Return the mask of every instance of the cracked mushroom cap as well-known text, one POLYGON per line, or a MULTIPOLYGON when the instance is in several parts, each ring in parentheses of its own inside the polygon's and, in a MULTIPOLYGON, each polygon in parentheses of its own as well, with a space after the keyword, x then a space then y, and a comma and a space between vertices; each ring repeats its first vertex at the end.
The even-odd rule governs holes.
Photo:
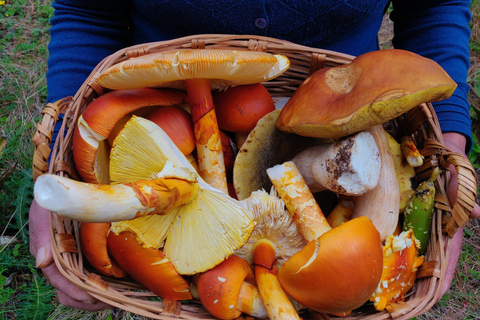
POLYGON ((252 214, 241 206, 238 201, 209 185, 199 176, 185 157, 171 141, 164 131, 153 122, 139 117, 133 116, 115 140, 112 149, 112 157, 110 171, 112 180, 121 183, 127 183, 143 179, 166 177, 171 173, 175 174, 176 170, 167 170, 170 164, 175 168, 188 170, 195 175, 199 186, 199 191, 190 202, 179 206, 160 218, 147 217, 143 219, 156 219, 155 228, 159 236, 155 241, 156 247, 160 247, 179 273, 183 275, 190 275, 208 270, 221 262, 246 242, 253 230, 254 226, 252 214))
POLYGON ((433 61, 411 52, 397 49, 370 51, 354 59, 351 63, 335 67, 324 68, 314 73, 304 81, 286 104, 278 118, 276 125, 280 130, 311 137, 337 138, 351 134, 388 121, 423 103, 431 102, 446 99, 452 95, 457 85, 443 69, 440 65, 433 61))
POLYGON ((179 50, 169 51, 150 54, 128 60, 113 66, 103 72, 98 79, 99 84, 107 88, 118 90, 119 89, 150 87, 168 87, 184 89, 183 79, 210 79, 211 89, 220 89, 235 85, 254 84, 270 80, 278 76, 289 68, 289 60, 284 56, 255 51, 203 49, 205 50, 181 49, 179 50))

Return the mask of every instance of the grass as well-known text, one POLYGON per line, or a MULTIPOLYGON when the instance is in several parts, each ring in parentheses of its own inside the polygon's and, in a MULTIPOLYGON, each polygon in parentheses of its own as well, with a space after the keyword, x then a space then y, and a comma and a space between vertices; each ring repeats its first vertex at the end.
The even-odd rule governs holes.
MULTIPOLYGON (((29 253, 28 222, 28 209, 31 202, 33 189, 31 165, 33 146, 31 141, 36 125, 40 121, 46 98, 46 84, 45 79, 49 20, 53 13, 49 0, 18 0, 14 1, 0 1, 0 59, 2 67, 0 73, 0 319, 140 319, 142 318, 119 310, 109 310, 93 313, 67 308, 58 303, 54 290, 35 266, 34 260, 29 253)), ((417 319, 480 319, 480 227, 478 221, 470 221, 464 233, 465 241, 452 288, 431 310, 417 319)), ((473 122, 472 131, 475 137, 480 137, 480 1, 472 1, 472 13, 471 68, 469 74, 469 82, 472 87, 470 97, 473 122)), ((480 148, 477 142, 470 155, 470 159, 477 170, 480 170, 480 148)), ((386 24, 382 31, 382 46, 388 46, 391 25, 386 24)))

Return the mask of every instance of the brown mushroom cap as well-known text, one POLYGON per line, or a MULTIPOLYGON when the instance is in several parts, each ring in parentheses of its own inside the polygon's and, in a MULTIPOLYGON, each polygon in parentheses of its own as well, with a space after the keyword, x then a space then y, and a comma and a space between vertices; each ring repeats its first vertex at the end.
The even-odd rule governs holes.
POLYGON ((99 84, 110 89, 117 89, 151 87, 163 87, 184 88, 183 79, 210 79, 211 89, 219 89, 234 85, 251 84, 267 81, 276 77, 289 68, 289 61, 285 56, 253 51, 229 50, 209 50, 180 49, 178 50, 155 53, 131 59, 115 65, 106 70, 98 79, 99 84))
POLYGON ((349 64, 319 70, 306 79, 283 108, 276 124, 280 130, 306 136, 337 138, 351 134, 388 121, 423 103, 444 100, 452 95, 457 85, 442 68, 434 61, 411 52, 395 49, 389 49, 370 52, 360 55, 349 64))

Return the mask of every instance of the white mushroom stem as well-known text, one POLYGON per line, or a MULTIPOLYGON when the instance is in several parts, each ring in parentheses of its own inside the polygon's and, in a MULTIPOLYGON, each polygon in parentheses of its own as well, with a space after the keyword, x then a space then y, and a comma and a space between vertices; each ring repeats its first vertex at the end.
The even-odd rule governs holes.
POLYGON ((359 195, 371 190, 377 185, 379 177, 381 163, 379 150, 371 133, 363 131, 354 135, 340 139, 332 143, 312 147, 300 153, 294 157, 293 161, 313 194, 327 189, 339 194, 350 195, 359 195))
POLYGON ((103 185, 80 182, 75 180, 50 174, 44 174, 37 179, 34 188, 34 198, 41 207, 74 220, 85 222, 109 222, 129 220, 150 214, 165 214, 179 205, 189 202, 199 192, 198 182, 179 178, 161 178, 153 180, 142 180, 134 183, 111 185, 103 185))
POLYGON ((299 231, 307 241, 314 240, 331 229, 322 211, 317 203, 300 173, 293 162, 289 161, 282 164, 267 169, 267 173, 273 185, 284 202, 287 209, 292 216, 296 224, 299 231))
POLYGON ((352 219, 362 216, 368 217, 373 223, 380 233, 382 241, 394 232, 398 222, 400 203, 400 193, 399 186, 396 175, 395 167, 391 151, 385 131, 381 125, 377 125, 372 127, 368 130, 374 137, 380 152, 381 164, 382 162, 379 180, 377 186, 372 190, 358 197, 352 197, 355 206, 352 219))
POLYGON ((244 281, 241 288, 238 299, 237 310, 256 318, 262 319, 267 317, 267 312, 264 305, 257 287, 249 283, 244 281))

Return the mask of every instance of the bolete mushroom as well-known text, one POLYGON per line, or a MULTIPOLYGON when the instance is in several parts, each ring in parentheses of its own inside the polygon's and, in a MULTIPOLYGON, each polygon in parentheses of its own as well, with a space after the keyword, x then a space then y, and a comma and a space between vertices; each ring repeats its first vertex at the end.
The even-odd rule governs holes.
POLYGON ((380 153, 373 136, 368 132, 362 131, 350 136, 341 138, 334 142, 308 148, 295 156, 292 160, 305 180, 311 192, 314 193, 328 189, 338 194, 347 195, 361 195, 375 188, 379 179, 381 167, 380 153))
POLYGON ((398 223, 400 208, 400 191, 393 157, 388 140, 386 132, 381 125, 376 125, 366 130, 373 135, 379 150, 381 161, 380 176, 377 184, 375 188, 357 197, 352 197, 355 206, 352 218, 361 216, 365 216, 371 220, 380 233, 382 240, 384 240, 393 233, 398 223))
POLYGON ((429 59, 408 51, 396 49, 389 49, 369 52, 358 56, 351 63, 339 66, 323 68, 315 72, 302 83, 282 110, 276 124, 280 130, 310 137, 337 138, 351 134, 388 121, 423 103, 436 101, 448 98, 452 95, 457 85, 442 68, 439 64, 429 59))
POLYGON ((110 148, 107 142, 110 135, 117 123, 130 113, 136 112, 140 115, 147 107, 158 106, 167 106, 178 105, 186 102, 186 94, 179 90, 163 89, 139 88, 134 90, 122 90, 110 92, 101 96, 89 104, 78 118, 77 125, 75 129, 72 144, 73 154, 75 165, 79 174, 83 181, 90 183, 98 183, 107 184, 110 182, 108 168, 109 150, 110 148))
POLYGON ((240 149, 235 160, 233 171, 233 180, 234 186, 238 199, 243 200, 248 198, 252 192, 263 189, 268 190, 273 186, 266 172, 266 169, 290 160, 297 154, 306 149, 313 146, 332 141, 331 139, 319 139, 290 134, 281 131, 274 126, 281 111, 282 110, 276 110, 269 113, 259 120, 240 149))
POLYGON ((253 51, 221 50, 198 50, 184 49, 172 51, 160 52, 131 59, 115 65, 104 71, 98 78, 99 84, 109 89, 120 89, 144 87, 156 87, 181 86, 186 88, 193 121, 196 140, 200 174, 207 182, 224 192, 228 192, 225 170, 218 125, 211 94, 212 88, 225 88, 232 85, 253 84, 273 79, 289 68, 289 61, 285 56, 253 51))

